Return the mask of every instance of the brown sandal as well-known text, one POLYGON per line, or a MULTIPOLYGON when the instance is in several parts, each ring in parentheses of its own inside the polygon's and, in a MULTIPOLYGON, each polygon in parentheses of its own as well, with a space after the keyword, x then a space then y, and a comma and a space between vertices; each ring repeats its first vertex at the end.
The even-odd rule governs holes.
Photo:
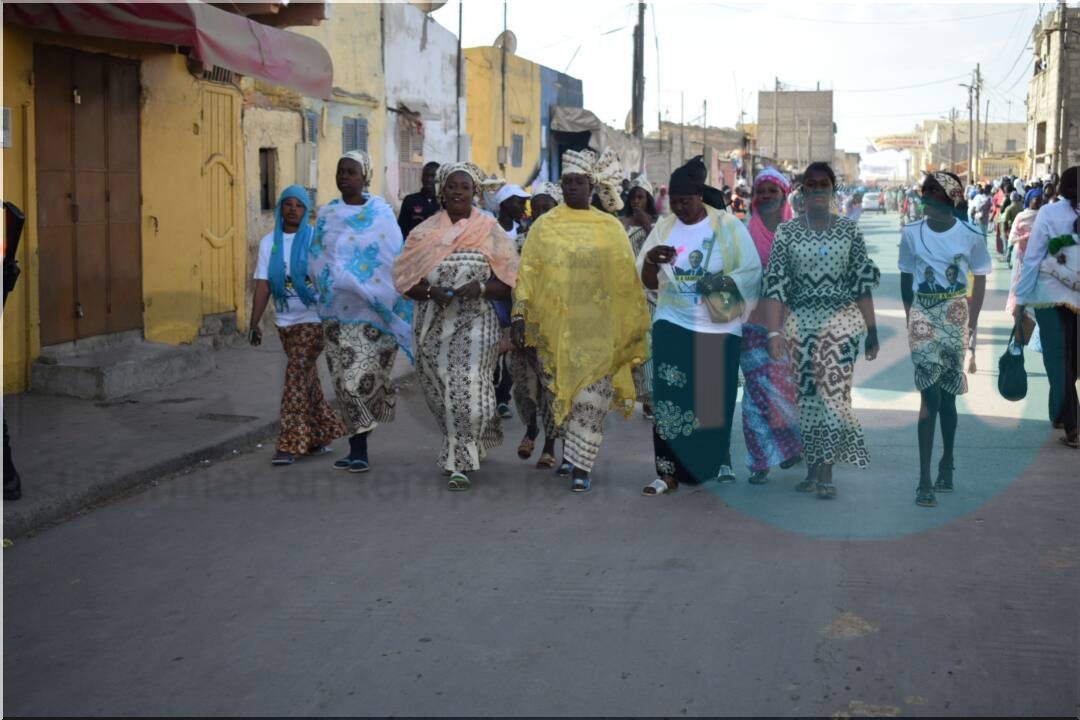
POLYGON ((553 454, 547 453, 543 453, 536 464, 536 469, 553 469, 557 467, 559 463, 553 454))
POLYGON ((525 460, 530 458, 535 448, 535 440, 526 436, 519 445, 517 452, 519 458, 525 460))

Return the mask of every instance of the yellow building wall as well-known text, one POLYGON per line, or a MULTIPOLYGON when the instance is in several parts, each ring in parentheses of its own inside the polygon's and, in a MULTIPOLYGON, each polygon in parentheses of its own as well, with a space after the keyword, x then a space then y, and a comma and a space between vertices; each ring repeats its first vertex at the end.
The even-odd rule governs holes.
POLYGON ((305 106, 320 113, 318 200, 321 205, 338 196, 335 181, 336 167, 342 153, 342 124, 345 117, 366 118, 368 129, 368 151, 374 170, 369 189, 374 194, 385 194, 385 170, 383 139, 386 131, 385 86, 382 58, 381 10, 378 3, 334 3, 331 18, 316 27, 296 27, 289 30, 320 41, 332 58, 334 70, 334 96, 328 104, 316 99, 304 99, 305 106))
POLYGON ((11 31, 11 25, 4 25, 3 33, 3 105, 11 110, 11 147, 3 149, 3 198, 17 205, 27 216, 17 256, 22 273, 4 308, 3 315, 3 388, 5 393, 24 390, 29 380, 29 360, 40 353, 39 332, 37 245, 36 217, 34 213, 36 202, 36 182, 30 163, 35 151, 33 89, 29 81, 32 68, 32 44, 29 38, 11 31))
MULTIPOLYGON (((202 83, 188 71, 185 56, 155 47, 43 32, 8 23, 3 29, 3 104, 12 108, 12 148, 3 149, 4 197, 23 207, 27 217, 19 257, 23 273, 4 313, 4 392, 23 391, 29 386, 31 364, 40 355, 39 266, 37 235, 34 133, 34 88, 30 83, 35 41, 140 60, 141 234, 145 339, 173 344, 193 341, 201 328, 204 285, 200 263, 206 207, 202 170, 203 139, 199 134, 209 130, 201 120, 202 83)), ((232 294, 239 324, 244 324, 243 283, 246 223, 243 207, 244 167, 241 161, 236 169, 235 238, 225 250, 231 256, 232 294)))
POLYGON ((541 92, 540 65, 510 53, 506 54, 506 93, 505 116, 503 112, 502 77, 502 50, 492 47, 477 47, 464 50, 467 100, 466 127, 471 139, 472 160, 486 172, 504 177, 509 183, 526 184, 533 178, 541 159, 541 122, 540 114, 541 92), (523 153, 521 167, 513 167, 511 161, 512 138, 515 134, 523 136, 523 153), (501 167, 497 162, 499 145, 508 148, 507 164, 501 167))

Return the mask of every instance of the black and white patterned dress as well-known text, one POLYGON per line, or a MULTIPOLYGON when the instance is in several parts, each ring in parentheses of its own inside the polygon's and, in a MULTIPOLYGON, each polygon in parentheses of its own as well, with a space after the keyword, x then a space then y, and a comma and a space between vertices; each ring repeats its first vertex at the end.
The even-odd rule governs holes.
MULTIPOLYGON (((467 472, 476 470, 487 451, 502 443, 501 422, 496 409, 495 387, 491 381, 497 360, 500 329, 497 315, 490 302, 482 298, 467 300, 455 299, 444 308, 431 301, 418 303, 414 321, 415 349, 415 368, 428 405, 443 433, 443 443, 438 462, 445 470, 467 472)), ((455 250, 427 275, 428 282, 437 287, 461 287, 475 280, 485 282, 490 278, 491 268, 484 254, 476 250, 455 250)))
POLYGON ((801 219, 781 224, 778 228, 763 283, 763 296, 782 302, 790 310, 783 330, 791 353, 793 374, 798 385, 799 418, 807 461, 811 463, 850 463, 860 467, 869 466, 869 456, 860 424, 852 408, 851 393, 854 367, 866 326, 855 300, 878 285, 881 273, 867 255, 865 242, 856 222, 846 218, 832 217, 830 229, 822 231, 810 230, 801 219))

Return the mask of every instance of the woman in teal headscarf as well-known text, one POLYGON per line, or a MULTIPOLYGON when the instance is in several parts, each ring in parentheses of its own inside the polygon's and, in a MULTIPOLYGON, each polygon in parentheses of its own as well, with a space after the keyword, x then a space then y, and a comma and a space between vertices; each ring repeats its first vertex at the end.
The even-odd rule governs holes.
POLYGON ((312 230, 308 217, 309 198, 306 189, 293 184, 282 192, 275 213, 275 229, 261 240, 255 274, 255 292, 251 323, 251 344, 261 345, 262 336, 258 326, 270 299, 274 302, 276 327, 288 359, 280 416, 280 430, 272 465, 290 465, 298 456, 318 453, 333 440, 346 434, 345 426, 324 397, 317 369, 317 360, 324 348, 324 334, 319 316, 313 307, 316 297, 307 269, 312 230))

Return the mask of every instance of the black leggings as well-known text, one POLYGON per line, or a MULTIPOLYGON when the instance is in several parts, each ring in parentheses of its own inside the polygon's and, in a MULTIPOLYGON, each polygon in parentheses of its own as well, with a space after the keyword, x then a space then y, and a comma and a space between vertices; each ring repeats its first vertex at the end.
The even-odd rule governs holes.
POLYGON ((940 416, 944 450, 941 465, 945 467, 953 467, 953 450, 958 421, 956 406, 956 396, 941 389, 939 385, 935 384, 921 392, 922 402, 917 428, 920 460, 920 486, 929 487, 932 483, 930 473, 936 422, 940 416))

